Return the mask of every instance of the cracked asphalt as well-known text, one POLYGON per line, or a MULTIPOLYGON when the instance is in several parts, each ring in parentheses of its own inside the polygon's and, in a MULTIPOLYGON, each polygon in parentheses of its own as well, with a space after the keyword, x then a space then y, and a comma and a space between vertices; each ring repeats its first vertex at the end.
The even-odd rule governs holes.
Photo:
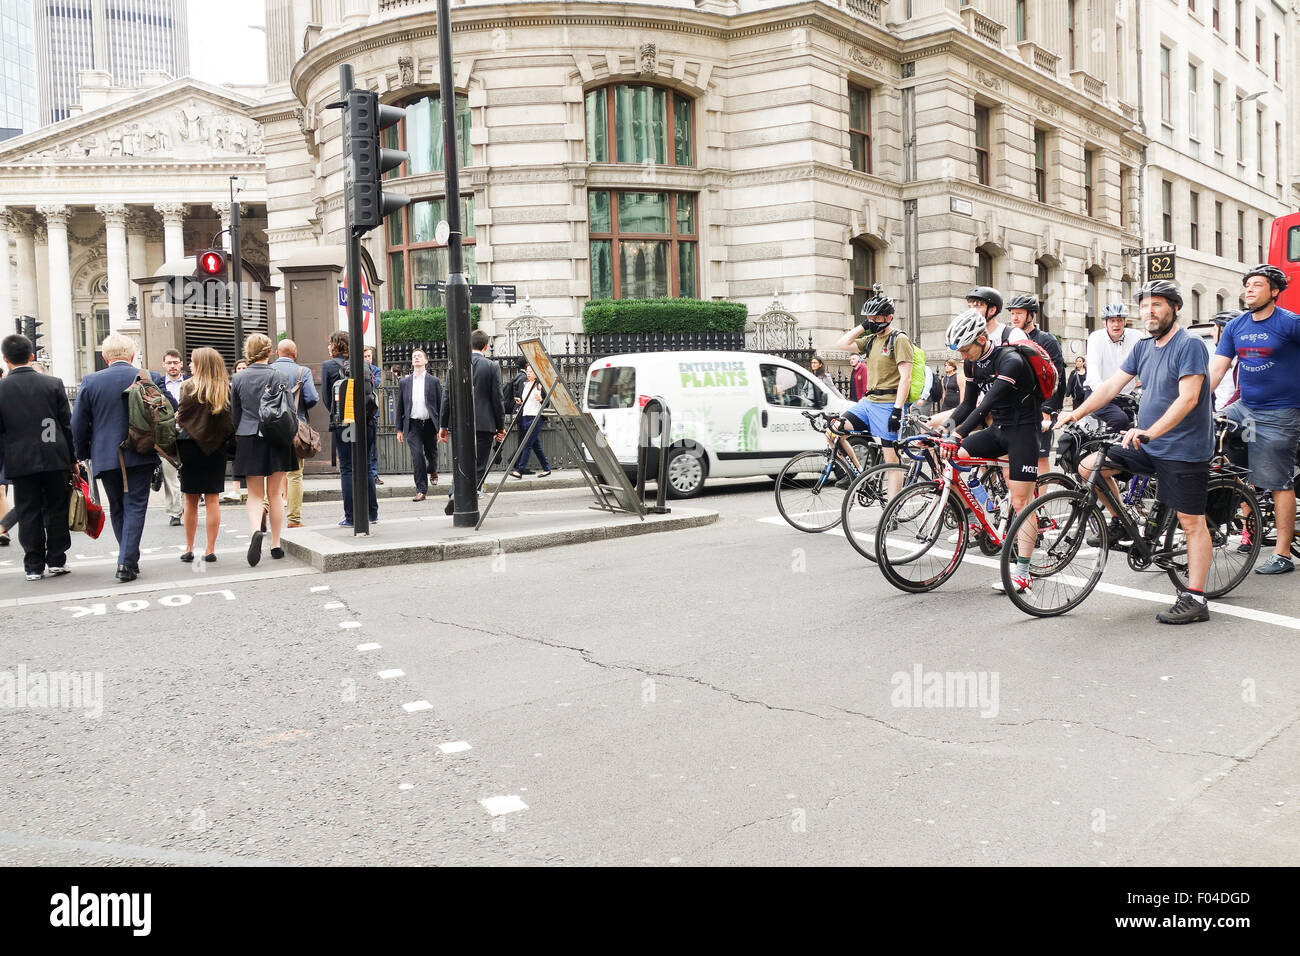
MULTIPOLYGON (((0 600, 17 598, 0 639, 0 704, 6 674, 88 673, 103 680, 98 716, 32 699, 5 705, 0 763, 0 864, 918 864, 1233 865, 1293 863, 1300 848, 1300 709, 1300 606, 1294 581, 1252 578, 1221 603, 1280 615, 1273 623, 1216 613, 1210 625, 1164 628, 1153 617, 1172 600, 1166 578, 1109 566, 1104 580, 1169 600, 1100 592, 1064 618, 1030 620, 987 586, 996 572, 973 562, 930 596, 897 593, 836 534, 804 535, 776 522, 770 482, 728 482, 702 500, 723 515, 712 527, 477 559, 322 575, 289 559, 245 566, 242 514, 229 513, 216 564, 198 573, 176 561, 180 536, 154 508, 146 535, 145 575, 126 590, 112 582, 112 540, 78 540, 74 575, 28 585, 16 546, 0 557, 0 600), (528 808, 494 815, 480 801, 509 796, 528 808)), ((335 504, 307 504, 307 524, 337 521, 335 504)), ((384 501, 380 518, 429 505, 384 501)))

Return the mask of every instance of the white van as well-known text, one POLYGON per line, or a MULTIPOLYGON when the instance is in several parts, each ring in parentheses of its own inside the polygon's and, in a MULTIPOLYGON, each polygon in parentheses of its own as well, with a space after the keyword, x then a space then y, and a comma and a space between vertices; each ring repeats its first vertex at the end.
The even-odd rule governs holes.
POLYGON ((581 408, 591 414, 626 471, 635 478, 642 408, 651 396, 665 400, 671 417, 671 448, 668 469, 669 495, 681 498, 697 495, 708 477, 775 476, 796 452, 826 448, 824 434, 814 431, 801 412, 814 411, 841 414, 855 404, 832 392, 806 370, 784 358, 758 353, 714 351, 681 351, 619 355, 600 359, 589 366, 581 408))

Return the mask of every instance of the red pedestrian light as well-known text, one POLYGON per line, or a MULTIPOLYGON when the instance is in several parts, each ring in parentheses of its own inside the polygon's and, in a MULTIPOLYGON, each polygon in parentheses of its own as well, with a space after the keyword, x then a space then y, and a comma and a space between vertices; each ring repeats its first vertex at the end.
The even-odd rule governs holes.
POLYGON ((199 253, 197 257, 197 276, 204 278, 224 278, 226 271, 227 260, 224 251, 209 249, 199 253))

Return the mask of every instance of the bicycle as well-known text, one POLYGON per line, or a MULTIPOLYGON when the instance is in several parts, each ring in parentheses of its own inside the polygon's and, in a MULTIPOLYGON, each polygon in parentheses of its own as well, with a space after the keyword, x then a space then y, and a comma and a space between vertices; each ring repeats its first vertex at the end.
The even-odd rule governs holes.
MULTIPOLYGON (((1011 499, 1003 473, 1004 459, 963 458, 955 461, 951 455, 942 462, 940 474, 905 487, 885 505, 875 528, 874 557, 887 581, 896 588, 912 593, 924 593, 939 587, 955 573, 972 542, 987 556, 995 556, 1003 549, 1013 517, 1011 499), (979 487, 987 493, 987 503, 982 501, 962 474, 978 471, 979 487), (940 539, 952 548, 940 547, 940 539)), ((946 444, 953 451, 957 444, 928 436, 919 436, 901 446, 907 457, 933 456, 940 445, 946 444)), ((1057 480, 1051 473, 1039 479, 1051 482, 1057 480)))
POLYGON ((811 428, 820 432, 834 431, 838 438, 828 440, 826 449, 801 452, 791 458, 776 477, 775 492, 778 511, 793 528, 809 533, 819 533, 832 529, 840 523, 843 494, 862 471, 880 463, 882 443, 867 431, 831 429, 832 420, 837 417, 828 413, 803 411, 802 416, 809 420, 811 428))
MULTIPOLYGON (((1117 442, 1107 442, 1082 488, 1058 490, 1037 499, 1013 521, 1007 535, 1012 541, 1027 522, 1035 521, 1038 532, 1030 562, 1031 588, 1019 593, 1009 586, 1015 561, 1010 549, 1004 547, 1000 562, 1002 578, 1012 602, 1023 612, 1040 617, 1056 616, 1077 607, 1092 591, 1102 576, 1110 550, 1126 553, 1129 565, 1134 571, 1163 570, 1179 591, 1189 586, 1186 540, 1175 512, 1157 500, 1145 514, 1138 510, 1156 481, 1129 482, 1129 492, 1117 496, 1100 476, 1107 451, 1117 442), (1127 544, 1111 541, 1103 501, 1117 517, 1127 544)), ((1259 551, 1259 501, 1242 477, 1247 471, 1217 458, 1211 462, 1206 518, 1212 541, 1211 563, 1205 591, 1206 598, 1218 598, 1234 589, 1250 574, 1259 551), (1250 536, 1249 551, 1237 550, 1244 531, 1250 536)))
MULTIPOLYGON (((1271 490, 1255 488, 1260 508, 1260 527, 1264 530, 1260 542, 1262 548, 1276 546, 1276 516, 1274 499, 1271 490)), ((1220 414, 1215 416, 1218 432, 1216 436, 1216 458, 1230 462, 1226 448, 1227 438, 1242 431, 1242 426, 1220 414)), ((1297 447, 1293 487, 1300 487, 1300 447, 1297 447)), ((1300 559, 1300 534, 1293 535, 1290 552, 1294 558, 1300 559)), ((1297 527, 1300 527, 1300 496, 1296 503, 1297 516, 1297 527)), ((1242 448, 1242 455, 1246 454, 1242 448)))

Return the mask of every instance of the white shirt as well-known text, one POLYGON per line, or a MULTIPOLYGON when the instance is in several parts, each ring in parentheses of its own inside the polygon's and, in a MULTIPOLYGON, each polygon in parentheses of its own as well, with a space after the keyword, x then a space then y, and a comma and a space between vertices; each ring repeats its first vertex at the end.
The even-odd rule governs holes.
POLYGON ((997 346, 1003 344, 1002 337, 1002 328, 1010 328, 1010 334, 1006 339, 1007 344, 1019 341, 1030 341, 1028 335, 1021 330, 1013 326, 1007 327, 1000 323, 995 319, 993 323, 992 329, 987 332, 991 341, 997 346))
POLYGON ((424 372, 413 372, 411 381, 412 397, 411 419, 416 420, 427 420, 430 416, 425 400, 424 372))
POLYGON ((524 386, 527 397, 524 402, 522 407, 521 414, 524 417, 534 417, 539 415, 543 401, 541 385, 537 383, 529 383, 524 386))
MULTIPOLYGON (((1086 345, 1086 355, 1087 373, 1085 380, 1085 387, 1094 390, 1119 370, 1124 360, 1131 352, 1135 344, 1144 337, 1137 329, 1126 327, 1121 340, 1117 343, 1111 340, 1108 331, 1104 328, 1097 329, 1089 334, 1086 345)), ((1121 390, 1121 394, 1129 394, 1137 388, 1138 383, 1135 378, 1121 390)))
POLYGON ((164 383, 168 392, 175 401, 179 403, 181 395, 181 390, 185 378, 181 377, 173 379, 171 377, 164 375, 164 383))

